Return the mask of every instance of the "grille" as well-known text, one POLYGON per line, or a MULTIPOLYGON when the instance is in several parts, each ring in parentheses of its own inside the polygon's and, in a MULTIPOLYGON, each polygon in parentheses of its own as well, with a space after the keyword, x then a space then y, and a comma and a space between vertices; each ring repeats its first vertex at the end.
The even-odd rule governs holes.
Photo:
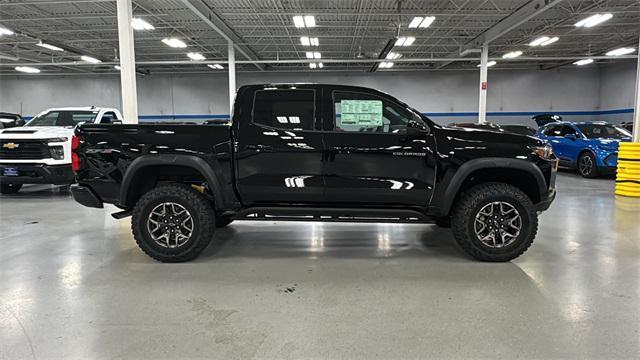
POLYGON ((28 140, 0 140, 0 160, 34 160, 47 158, 51 157, 48 148, 47 144, 39 140, 30 141, 28 140), (10 142, 19 146, 12 149, 4 146, 6 144, 10 144, 10 142))

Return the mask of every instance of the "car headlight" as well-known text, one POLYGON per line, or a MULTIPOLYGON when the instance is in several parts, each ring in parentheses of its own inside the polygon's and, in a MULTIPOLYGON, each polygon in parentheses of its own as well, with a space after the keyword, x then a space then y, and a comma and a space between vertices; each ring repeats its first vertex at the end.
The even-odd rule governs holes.
POLYGON ((46 142, 50 143, 54 143, 67 142, 68 140, 68 138, 66 137, 62 137, 58 138, 51 138, 46 140, 46 142))
POLYGON ((548 144, 544 144, 546 145, 538 146, 530 146, 530 148, 533 154, 545 160, 550 160, 554 157, 553 152, 553 148, 548 144))
POLYGON ((55 160, 60 160, 64 159, 64 151, 62 146, 53 146, 49 148, 49 150, 51 157, 55 160))

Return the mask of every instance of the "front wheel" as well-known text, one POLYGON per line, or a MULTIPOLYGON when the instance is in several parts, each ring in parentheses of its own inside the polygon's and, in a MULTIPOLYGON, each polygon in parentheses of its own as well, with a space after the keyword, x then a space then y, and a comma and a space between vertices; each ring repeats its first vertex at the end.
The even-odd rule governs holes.
POLYGON ((132 215, 132 230, 137 244, 147 255, 161 262, 182 262, 194 259, 205 249, 212 239, 216 226, 214 213, 211 202, 191 187, 181 184, 171 184, 154 188, 142 196, 135 205, 132 215))
POLYGON ((457 242, 466 253, 478 260, 494 262, 505 262, 516 258, 525 252, 531 245, 537 232, 538 222, 537 213, 529 197, 516 187, 502 183, 488 183, 476 186, 466 191, 461 197, 454 208, 452 218, 452 227, 454 236, 457 242))
POLYGON ((587 151, 581 154, 578 160, 578 171, 580 175, 586 178, 593 178, 597 176, 597 168, 595 156, 590 152, 587 151))
POLYGON ((22 185, 22 184, 7 183, 4 183, 0 184, 0 193, 3 194, 12 194, 16 193, 21 189, 22 185))

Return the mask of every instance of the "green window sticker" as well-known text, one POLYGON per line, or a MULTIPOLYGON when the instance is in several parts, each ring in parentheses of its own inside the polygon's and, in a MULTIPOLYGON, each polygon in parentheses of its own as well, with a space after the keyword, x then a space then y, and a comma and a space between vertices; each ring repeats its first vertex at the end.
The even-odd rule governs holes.
POLYGON ((341 100, 341 125, 373 126, 382 126, 382 101, 378 100, 341 100))

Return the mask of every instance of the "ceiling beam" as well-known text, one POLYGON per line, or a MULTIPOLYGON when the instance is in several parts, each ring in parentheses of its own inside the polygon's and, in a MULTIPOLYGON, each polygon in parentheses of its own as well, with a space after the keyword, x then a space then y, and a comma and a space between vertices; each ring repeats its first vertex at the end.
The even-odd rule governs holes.
MULTIPOLYGON (((258 61, 259 59, 258 55, 250 48, 242 43, 245 41, 231 29, 222 18, 209 7, 206 3, 201 0, 181 0, 183 4, 208 25, 217 32, 225 39, 233 43, 236 50, 246 58, 251 61, 258 61)), ((253 64, 260 70, 265 71, 266 69, 265 65, 257 62, 253 64)))

